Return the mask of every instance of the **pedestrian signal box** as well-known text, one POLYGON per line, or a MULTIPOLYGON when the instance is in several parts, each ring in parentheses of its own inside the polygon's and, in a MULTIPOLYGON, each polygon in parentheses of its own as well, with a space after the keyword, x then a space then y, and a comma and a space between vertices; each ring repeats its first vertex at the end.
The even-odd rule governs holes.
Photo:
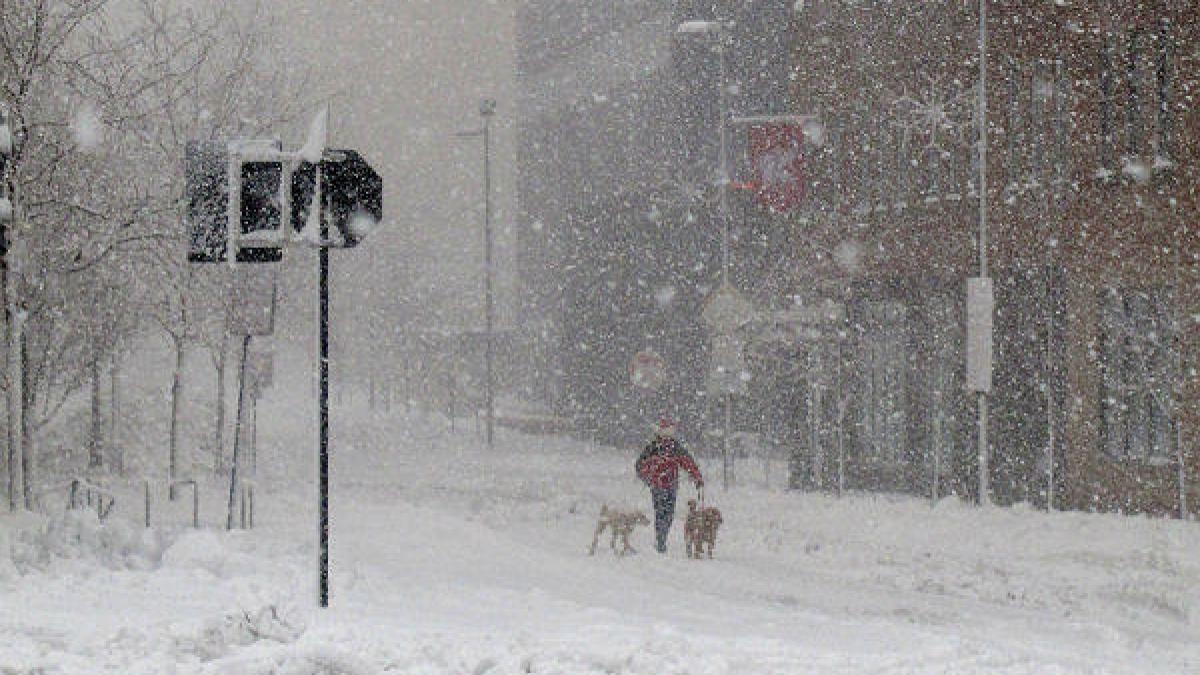
POLYGON ((356 151, 326 149, 320 163, 310 163, 282 151, 278 141, 242 141, 238 142, 192 142, 186 147, 185 170, 189 240, 189 262, 219 262, 231 260, 252 263, 276 262, 282 259, 282 249, 293 233, 304 233, 306 239, 328 248, 353 248, 382 221, 382 178, 356 151), (313 206, 328 220, 329 236, 323 241, 319 232, 305 233, 313 206))

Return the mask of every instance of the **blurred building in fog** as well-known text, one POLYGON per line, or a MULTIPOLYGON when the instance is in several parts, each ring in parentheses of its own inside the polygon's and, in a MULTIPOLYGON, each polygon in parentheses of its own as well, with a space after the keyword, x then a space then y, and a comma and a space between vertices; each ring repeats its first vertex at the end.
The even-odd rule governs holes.
MULTIPOLYGON (((678 36, 675 29, 681 21, 712 18, 711 2, 527 0, 518 7, 518 73, 521 101, 518 153, 518 264, 523 324, 538 341, 541 390, 560 410, 594 424, 603 436, 631 440, 644 437, 649 421, 666 411, 681 417, 684 428, 700 429, 707 406, 702 389, 707 367, 707 338, 699 319, 701 304, 719 277, 720 230, 714 219, 717 134, 717 61, 711 36, 678 36), (668 384, 658 393, 638 391, 629 380, 628 363, 643 348, 661 353, 668 365, 668 384)), ((733 107, 745 113, 787 109, 791 9, 785 2, 738 2, 729 60, 733 107)), ((737 270, 741 276, 758 279, 757 260, 738 255, 737 270)))
MULTIPOLYGON (((735 193, 731 280, 760 310, 746 334, 750 393, 737 399, 733 424, 790 456, 793 487, 889 490, 920 495, 977 497, 976 408, 964 380, 966 278, 978 276, 978 3, 763 2, 725 2, 720 15, 734 19, 729 60, 730 114, 812 113, 820 117, 820 142, 805 146, 806 200, 799 209, 773 214, 749 193, 735 193)), ((1200 307, 1196 187, 1200 45, 1195 19, 1176 3, 1117 1, 1106 3, 991 3, 988 84, 989 273, 995 283, 995 354, 990 418, 991 484, 996 501, 1177 514, 1183 490, 1193 510, 1200 501, 1196 361, 1200 307)), ((715 181, 717 105, 716 56, 705 36, 676 34, 680 21, 712 18, 713 3, 527 1, 518 14, 521 125, 519 143, 520 261, 526 326, 543 331, 544 381, 562 411, 589 416, 610 437, 643 435, 643 421, 671 409, 702 448, 708 440, 700 432, 722 424, 704 390, 711 338, 698 316, 721 275, 715 181), (668 387, 653 396, 631 386, 626 364, 642 348, 660 352, 669 366, 668 387)), ((746 175, 745 128, 730 132, 734 181, 746 175)))

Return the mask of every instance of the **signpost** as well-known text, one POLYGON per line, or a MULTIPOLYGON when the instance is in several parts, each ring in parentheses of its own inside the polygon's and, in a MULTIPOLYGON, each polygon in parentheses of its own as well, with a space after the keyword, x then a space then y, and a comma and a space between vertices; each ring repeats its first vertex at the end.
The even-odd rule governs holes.
POLYGON ((979 504, 985 505, 990 503, 989 486, 990 471, 987 432, 987 398, 992 388, 994 296, 991 277, 982 276, 967 279, 967 298, 966 384, 969 391, 975 392, 978 396, 979 413, 978 428, 979 504))
MULTIPOLYGON (((188 259, 193 262, 266 263, 282 261, 284 249, 295 240, 310 242, 318 248, 319 359, 318 364, 318 605, 328 607, 329 488, 329 248, 354 248, 382 219, 383 180, 357 151, 325 149, 324 116, 319 116, 302 151, 285 153, 278 141, 242 141, 227 143, 188 143, 185 161, 189 242, 188 259)), ((238 405, 245 389, 250 332, 243 338, 242 382, 238 405)), ((231 482, 231 504, 236 491, 236 472, 231 482)))
POLYGON ((629 365, 630 382, 637 388, 653 392, 659 390, 666 380, 666 365, 664 360, 655 352, 651 350, 642 350, 635 354, 629 365))
POLYGON ((757 316, 752 304, 726 280, 706 301, 701 316, 709 324, 712 337, 712 351, 710 357, 710 369, 707 380, 707 387, 710 394, 723 396, 725 404, 725 418, 722 436, 723 486, 728 489, 732 472, 729 442, 732 424, 732 396, 745 394, 748 387, 744 357, 744 340, 736 334, 738 329, 750 322, 757 316))
MULTIPOLYGON (((255 408, 260 389, 255 362, 258 352, 251 352, 251 339, 256 336, 268 336, 273 334, 275 309, 277 304, 277 275, 273 266, 239 265, 235 270, 231 324, 231 332, 242 337, 242 348, 239 372, 238 395, 227 517, 227 529, 232 529, 240 497, 242 514, 246 511, 245 492, 241 484, 242 465, 244 461, 243 440, 247 427, 247 401, 251 409, 255 408)), ((271 260, 276 257, 268 251, 263 260, 271 260)))

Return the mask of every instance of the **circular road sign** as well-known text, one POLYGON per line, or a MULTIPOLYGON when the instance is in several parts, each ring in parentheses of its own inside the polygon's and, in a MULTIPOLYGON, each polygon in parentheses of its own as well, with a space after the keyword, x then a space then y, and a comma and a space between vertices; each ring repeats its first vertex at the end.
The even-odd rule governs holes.
POLYGON ((662 357, 650 350, 643 350, 634 355, 629 365, 629 372, 631 381, 634 386, 644 390, 656 391, 661 387, 666 378, 666 365, 662 357))

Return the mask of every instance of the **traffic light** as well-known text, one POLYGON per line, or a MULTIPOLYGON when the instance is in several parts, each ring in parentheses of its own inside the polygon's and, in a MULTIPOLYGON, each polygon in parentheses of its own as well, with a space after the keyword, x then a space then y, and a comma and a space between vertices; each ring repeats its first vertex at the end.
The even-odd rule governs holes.
POLYGON ((239 231, 241 237, 254 239, 253 235, 266 235, 267 239, 278 239, 278 245, 266 246, 239 246, 236 255, 237 262, 279 262, 282 258, 283 216, 281 198, 283 167, 280 161, 253 161, 240 164, 239 231))
MULTIPOLYGON (((235 262, 259 263, 280 261, 287 234, 286 222, 296 234, 305 231, 313 205, 318 165, 297 160, 295 153, 283 153, 279 141, 241 141, 229 144, 208 141, 187 143, 185 157, 185 179, 189 241, 188 259, 192 262, 226 262, 232 247, 235 262)), ((321 210, 327 218, 331 230, 323 246, 353 248, 382 220, 382 178, 359 154, 352 150, 327 150, 319 164, 321 179, 321 210)), ((315 241, 320 233, 305 233, 315 241)))
MULTIPOLYGON (((309 162, 301 162, 293 172, 291 179, 292 203, 291 224, 293 232, 300 233, 304 230, 309 218, 310 210, 313 205, 314 190, 316 181, 316 171, 317 165, 309 162)), ((320 232, 309 235, 315 238, 320 232)))
POLYGON ((339 232, 344 248, 352 248, 368 235, 371 229, 382 220, 382 179, 358 152, 351 150, 341 150, 330 153, 339 161, 323 160, 323 174, 329 197, 331 224, 339 232))
MULTIPOLYGON (((321 198, 325 203, 334 247, 352 248, 365 238, 371 229, 382 220, 382 179, 360 154, 352 150, 328 150, 320 163, 321 185, 321 198)), ((292 178, 292 228, 301 233, 307 225, 316 182, 316 165, 304 162, 294 172, 292 178)))
POLYGON ((221 262, 226 259, 228 232, 228 185, 227 181, 228 151, 224 142, 188 142, 185 151, 185 193, 187 197, 187 223, 189 235, 189 247, 188 260, 192 262, 221 262))
POLYGON ((282 259, 283 231, 282 185, 284 172, 278 142, 272 141, 239 142, 230 146, 220 141, 188 142, 185 151, 185 187, 188 204, 189 251, 188 260, 192 262, 222 262, 227 260, 232 234, 236 248, 235 261, 240 262, 276 262, 282 259), (237 219, 236 231, 230 232, 230 218, 237 219), (231 150, 234 170, 231 174, 231 150))

